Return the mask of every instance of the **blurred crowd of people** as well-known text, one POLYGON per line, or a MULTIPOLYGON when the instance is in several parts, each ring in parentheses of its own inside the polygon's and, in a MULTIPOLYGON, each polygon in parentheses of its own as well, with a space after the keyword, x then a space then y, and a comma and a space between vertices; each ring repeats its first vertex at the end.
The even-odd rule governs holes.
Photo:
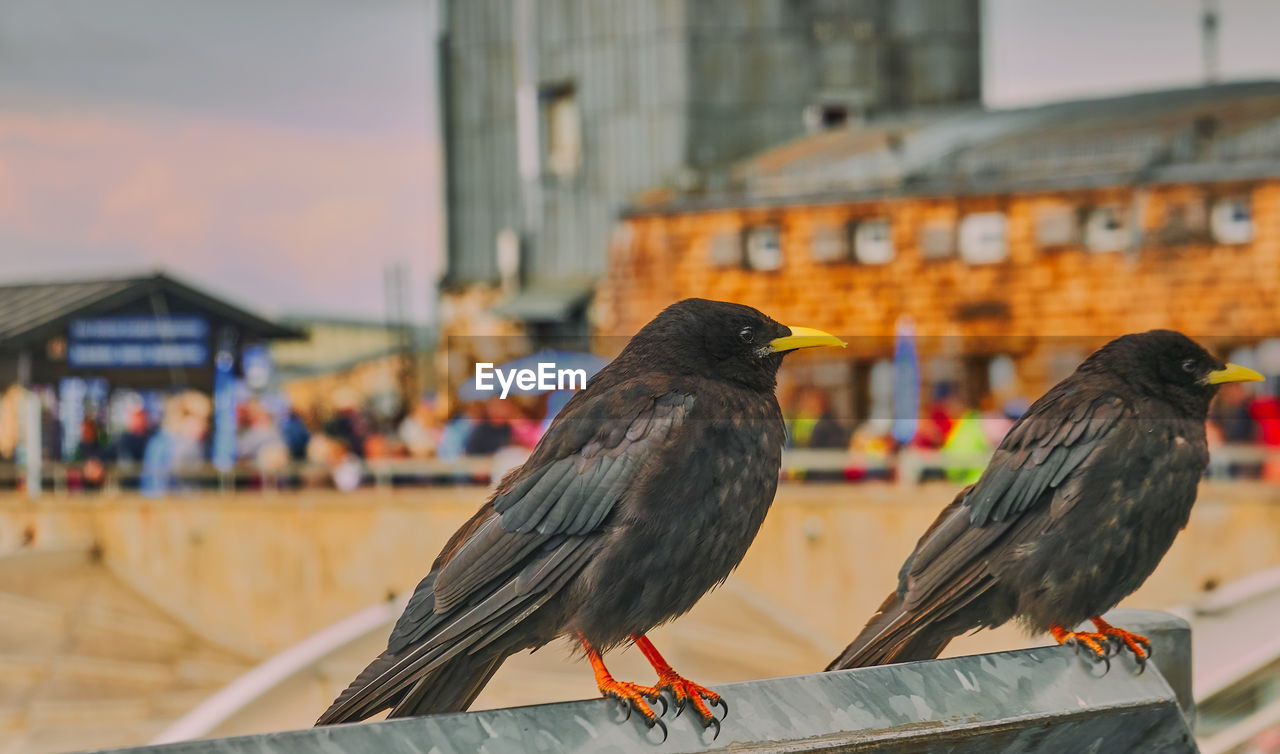
MULTIPOLYGON (((339 389, 324 406, 300 409, 279 396, 250 396, 237 403, 231 460, 239 472, 255 476, 262 487, 278 487, 288 474, 292 484, 353 489, 368 481, 367 462, 392 460, 453 462, 463 457, 498 457, 491 478, 524 461, 571 392, 457 403, 451 411, 433 394, 391 414, 348 389, 339 389)), ((905 446, 896 439, 895 419, 883 417, 858 419, 837 414, 826 391, 802 385, 782 398, 791 449, 847 450, 850 462, 838 475, 848 480, 891 477, 891 458, 905 447, 936 453, 941 462, 923 470, 921 476, 968 484, 978 478, 987 458, 1029 403, 1020 397, 983 397, 976 407, 965 402, 953 383, 938 383, 909 429, 912 438, 905 446)), ((208 466, 215 457, 213 403, 205 394, 188 391, 165 397, 156 409, 136 400, 122 412, 88 412, 80 424, 78 443, 65 443, 53 412, 47 412, 43 433, 46 458, 64 458, 68 487, 100 488, 111 470, 132 480, 144 493, 163 494, 192 485, 189 472, 211 476, 208 466)), ((1225 384, 1214 404, 1207 429, 1211 446, 1247 445, 1280 451, 1280 399, 1272 382, 1257 386, 1225 384)), ((1265 454, 1252 457, 1227 456, 1210 469, 1216 475, 1280 480, 1280 462, 1265 454)), ((0 460, 14 461, 15 442, 0 442, 0 460)))
MULTIPOLYGON (((364 399, 350 389, 339 389, 325 405, 299 409, 279 394, 248 396, 235 405, 232 445, 228 455, 235 471, 257 477, 257 485, 276 488, 288 473, 295 483, 352 489, 365 482, 367 461, 438 459, 449 463, 465 456, 488 457, 504 452, 518 464, 536 444, 552 416, 567 399, 569 394, 515 397, 463 403, 450 413, 436 396, 426 395, 405 410, 387 413, 379 401, 364 399)), ((106 482, 109 471, 150 495, 197 487, 216 476, 218 455, 213 400, 200 392, 186 391, 164 397, 149 409, 142 400, 134 400, 122 411, 105 404, 90 408, 79 424, 78 441, 67 443, 53 397, 46 395, 41 432, 44 462, 59 461, 59 472, 69 489, 98 488, 106 482)), ((0 419, 11 442, 0 442, 0 461, 19 462, 24 451, 17 429, 19 412, 13 409, 0 419)))
MULTIPOLYGON (((941 462, 922 471, 923 479, 942 478, 968 485, 980 476, 987 459, 1031 402, 1020 396, 983 396, 974 406, 964 402, 954 384, 940 383, 933 386, 932 396, 912 423, 913 436, 906 447, 924 451, 936 451, 941 462)), ((1280 387, 1275 379, 1257 386, 1241 383, 1224 384, 1212 407, 1206 430, 1211 449, 1228 445, 1252 447, 1269 453, 1219 457, 1209 471, 1214 476, 1257 478, 1280 482, 1280 387)), ((842 420, 832 408, 831 399, 819 388, 805 386, 796 390, 784 403, 784 414, 790 421, 790 448, 849 450, 852 464, 841 472, 845 479, 888 477, 889 458, 904 447, 894 436, 894 418, 842 420)))

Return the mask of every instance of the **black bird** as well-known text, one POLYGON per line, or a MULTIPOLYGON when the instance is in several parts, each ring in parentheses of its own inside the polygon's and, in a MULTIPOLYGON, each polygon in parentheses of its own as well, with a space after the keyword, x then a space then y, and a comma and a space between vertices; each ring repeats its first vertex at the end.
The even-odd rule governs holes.
POLYGON ((898 588, 828 670, 936 658, 954 636, 974 629, 996 627, 1016 617, 1032 632, 1049 631, 1058 642, 1086 646, 1097 658, 1106 660, 1112 641, 1129 649, 1142 665, 1151 653, 1146 638, 1109 625, 1099 616, 1139 587, 1153 571, 1188 520, 1200 478, 1208 462, 1205 425, 1210 402, 1220 383, 1264 379, 1255 371, 1219 361, 1186 336, 1166 329, 1123 336, 1106 344, 1037 401, 1011 428, 978 481, 959 493, 925 533, 900 571, 898 588), (1087 618, 1095 624, 1095 632, 1069 631, 1087 618))
POLYGON ((669 691, 681 709, 690 702, 707 725, 720 726, 706 703, 723 704, 717 694, 676 674, 643 633, 689 610, 706 591, 723 581, 744 556, 774 499, 785 429, 774 391, 783 354, 795 348, 844 344, 825 332, 781 325, 751 307, 690 298, 668 307, 634 336, 621 353, 564 406, 526 463, 503 479, 490 500, 454 534, 414 592, 385 649, 317 720, 319 725, 361 720, 388 708, 392 717, 465 710, 509 655, 567 635, 581 643, 601 691, 640 712, 648 726, 662 725, 647 701, 669 691), (633 641, 659 673, 654 687, 613 680, 601 658, 602 652, 633 641))

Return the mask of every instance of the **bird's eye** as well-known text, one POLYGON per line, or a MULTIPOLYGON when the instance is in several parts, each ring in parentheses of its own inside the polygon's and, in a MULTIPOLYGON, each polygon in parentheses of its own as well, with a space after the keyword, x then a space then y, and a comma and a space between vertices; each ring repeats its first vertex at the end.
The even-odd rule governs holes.
POLYGON ((741 341, 748 344, 754 342, 754 331, 749 327, 743 327, 738 334, 741 341))
POLYGON ((1196 370, 1196 364, 1195 360, 1188 359, 1182 362, 1182 368, 1185 372, 1192 373, 1196 370))

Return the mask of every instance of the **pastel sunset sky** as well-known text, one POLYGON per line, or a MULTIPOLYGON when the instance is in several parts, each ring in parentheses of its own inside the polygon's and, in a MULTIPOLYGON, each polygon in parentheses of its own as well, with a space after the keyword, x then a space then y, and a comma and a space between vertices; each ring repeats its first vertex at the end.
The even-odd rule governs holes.
POLYGON ((424 1, 242 0, 17 0, 0 4, 0 277, 9 280, 82 277, 163 267, 200 286, 268 312, 316 312, 382 317, 384 264, 406 262, 417 316, 424 315, 430 260, 438 257, 438 169, 428 52, 433 20, 424 1))
MULTIPOLYGON (((163 267, 196 284, 271 314, 297 311, 383 317, 383 269, 387 263, 405 262, 415 318, 426 316, 429 282, 440 263, 440 162, 433 89, 433 0, 0 0, 0 281, 82 277, 163 267)), ((997 106, 1196 82, 1201 74, 1197 0, 986 0, 986 101, 997 106)), ((1223 78, 1280 77, 1280 50, 1272 41, 1280 22, 1280 3, 1264 0, 1221 0, 1223 78)))

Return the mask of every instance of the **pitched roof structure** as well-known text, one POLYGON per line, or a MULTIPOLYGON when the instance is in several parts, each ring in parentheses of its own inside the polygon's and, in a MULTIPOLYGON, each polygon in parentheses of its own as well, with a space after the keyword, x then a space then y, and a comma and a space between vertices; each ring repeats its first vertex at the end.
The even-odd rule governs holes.
POLYGON ((262 339, 303 337, 301 331, 272 321, 220 298, 199 290, 164 273, 94 280, 43 282, 0 285, 0 351, 9 350, 46 338, 64 329, 70 319, 106 312, 160 294, 167 300, 180 302, 205 311, 262 339))
POLYGON ((812 134, 767 150, 737 164, 716 188, 683 194, 656 195, 656 201, 637 203, 628 215, 916 195, 953 195, 1075 189, 1143 183, 1247 180, 1280 175, 1280 80, 1211 85, 1003 110, 955 109, 883 117, 812 134))

